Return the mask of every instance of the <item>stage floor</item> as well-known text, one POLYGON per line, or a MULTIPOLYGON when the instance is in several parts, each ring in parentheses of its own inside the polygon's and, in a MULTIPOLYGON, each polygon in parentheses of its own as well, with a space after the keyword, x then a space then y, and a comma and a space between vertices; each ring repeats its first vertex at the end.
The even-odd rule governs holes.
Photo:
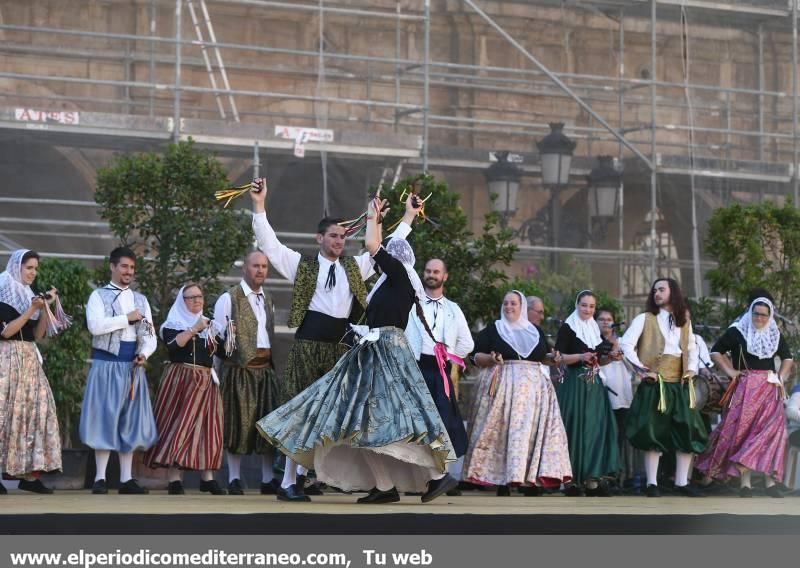
POLYGON ((643 497, 569 498, 559 495, 536 497, 501 497, 473 492, 457 497, 442 497, 429 504, 420 503, 419 497, 403 497, 399 503, 384 505, 357 505, 354 500, 360 495, 329 494, 313 498, 313 503, 287 503, 254 492, 241 496, 210 496, 191 491, 184 496, 170 496, 159 490, 144 496, 107 495, 95 496, 86 491, 60 491, 48 496, 13 492, 0 497, 0 533, 11 534, 156 534, 537 534, 800 534, 800 498, 790 496, 783 499, 724 497, 689 498, 667 496, 656 499, 643 497))

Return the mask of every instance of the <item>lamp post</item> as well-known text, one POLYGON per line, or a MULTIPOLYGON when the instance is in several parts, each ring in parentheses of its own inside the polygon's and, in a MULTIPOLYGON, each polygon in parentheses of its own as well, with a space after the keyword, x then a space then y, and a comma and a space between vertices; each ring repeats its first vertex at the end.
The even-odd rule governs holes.
POLYGON ((597 158, 597 164, 587 177, 588 187, 589 213, 592 222, 592 229, 596 221, 600 226, 600 236, 604 236, 609 222, 614 218, 617 212, 620 185, 622 180, 622 173, 615 168, 613 157, 604 155, 597 158))
MULTIPOLYGON (((560 241, 559 237, 561 209, 560 196, 560 190, 568 184, 571 161, 576 144, 563 133, 564 123, 556 122, 548 124, 552 131, 541 140, 536 143, 541 156, 541 168, 543 185, 551 190, 551 246, 558 247, 560 241)), ((552 258, 552 267, 555 272, 558 268, 558 253, 554 252, 552 258)))
POLYGON ((499 151, 494 153, 497 161, 491 164, 485 173, 490 194, 496 196, 492 202, 493 210, 499 214, 501 227, 506 228, 510 219, 516 214, 521 173, 520 168, 515 164, 509 161, 509 151, 499 151))

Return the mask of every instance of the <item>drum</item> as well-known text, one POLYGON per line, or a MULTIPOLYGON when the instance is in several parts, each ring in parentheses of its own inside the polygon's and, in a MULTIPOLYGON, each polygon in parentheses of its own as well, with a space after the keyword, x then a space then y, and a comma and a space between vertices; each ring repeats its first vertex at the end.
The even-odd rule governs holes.
POLYGON ((704 413, 720 413, 722 410, 720 403, 724 394, 730 383, 730 379, 726 377, 721 377, 715 374, 707 372, 703 372, 693 378, 695 392, 696 408, 704 413))

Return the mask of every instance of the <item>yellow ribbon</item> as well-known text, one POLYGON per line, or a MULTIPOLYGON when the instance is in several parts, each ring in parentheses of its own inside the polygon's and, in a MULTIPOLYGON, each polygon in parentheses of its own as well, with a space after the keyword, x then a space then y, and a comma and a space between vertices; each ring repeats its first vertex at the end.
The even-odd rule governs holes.
POLYGON ((696 409, 696 397, 695 393, 693 376, 691 374, 688 378, 689 392, 689 409, 696 409))
POLYGON ((662 413, 666 413, 667 408, 665 388, 663 375, 659 372, 657 373, 657 377, 659 389, 659 396, 658 411, 662 413))

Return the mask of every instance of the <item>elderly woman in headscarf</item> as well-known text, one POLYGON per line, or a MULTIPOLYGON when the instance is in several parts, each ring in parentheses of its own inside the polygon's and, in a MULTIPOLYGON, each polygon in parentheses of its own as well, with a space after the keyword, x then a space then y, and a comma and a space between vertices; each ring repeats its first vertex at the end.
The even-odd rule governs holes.
POLYGON ((607 392, 599 374, 600 366, 621 358, 618 348, 603 340, 599 327, 594 317, 596 306, 596 297, 591 290, 583 290, 577 296, 574 310, 557 332, 556 347, 567 366, 565 376, 556 388, 562 417, 568 436, 574 483, 567 486, 565 491, 568 496, 580 496, 584 488, 587 496, 611 496, 605 479, 617 477, 620 468, 616 421, 612 411, 607 392))
POLYGON ((170 361, 160 381, 155 406, 155 418, 159 439, 155 446, 151 447, 144 456, 144 463, 153 468, 169 468, 168 494, 183 494, 182 470, 201 470, 200 491, 216 495, 227 494, 213 478, 213 474, 222 464, 222 402, 218 379, 212 367, 212 358, 216 345, 216 338, 209 319, 203 316, 204 298, 202 288, 191 282, 181 288, 160 330, 161 339, 166 343, 170 361))
POLYGON ((257 422, 257 427, 267 440, 294 461, 315 471, 320 481, 347 491, 368 490, 368 495, 359 499, 359 503, 377 504, 400 501, 399 491, 423 492, 422 501, 428 502, 457 486, 457 481, 446 473, 446 465, 456 459, 447 432, 404 334, 411 307, 418 304, 425 291, 414 268, 415 256, 406 239, 393 238, 385 247, 381 245, 380 217, 383 203, 376 199, 370 203, 367 216, 366 246, 382 274, 368 297, 365 326, 358 326, 360 341, 339 360, 333 369, 284 405, 257 422))
MULTIPOLYGON (((39 473, 60 470, 62 466, 59 428, 53 395, 42 366, 41 358, 35 343, 46 335, 51 318, 46 306, 56 299, 56 289, 50 289, 46 295, 37 295, 30 289, 37 276, 39 256, 36 252, 22 249, 14 252, 9 259, 6 269, 0 276, 0 473, 19 480, 19 489, 44 494, 53 493, 38 478, 39 473)), ((0 495, 7 491, 0 483, 0 495)))
POLYGON ((775 321, 773 302, 761 296, 751 303, 749 309, 738 321, 731 325, 713 346, 711 352, 712 360, 733 380, 723 400, 723 413, 721 422, 711 434, 708 447, 698 458, 696 468, 711 477, 723 481, 731 477, 740 476, 740 497, 752 497, 751 472, 755 471, 764 475, 767 495, 779 498, 783 496, 774 482, 783 480, 787 435, 783 403, 785 397, 784 382, 793 367, 792 354, 775 321), (782 360, 776 373, 776 357, 782 360))
POLYGON ((560 355, 551 352, 543 331, 528 321, 527 302, 522 292, 512 290, 505 294, 499 319, 479 333, 472 359, 477 366, 482 367, 470 420, 469 444, 463 468, 465 481, 482 485, 496 485, 498 496, 510 495, 509 485, 527 488, 526 495, 535 496, 544 488, 559 488, 561 484, 569 482, 572 476, 566 435, 549 371, 545 365, 560 362, 560 355))

